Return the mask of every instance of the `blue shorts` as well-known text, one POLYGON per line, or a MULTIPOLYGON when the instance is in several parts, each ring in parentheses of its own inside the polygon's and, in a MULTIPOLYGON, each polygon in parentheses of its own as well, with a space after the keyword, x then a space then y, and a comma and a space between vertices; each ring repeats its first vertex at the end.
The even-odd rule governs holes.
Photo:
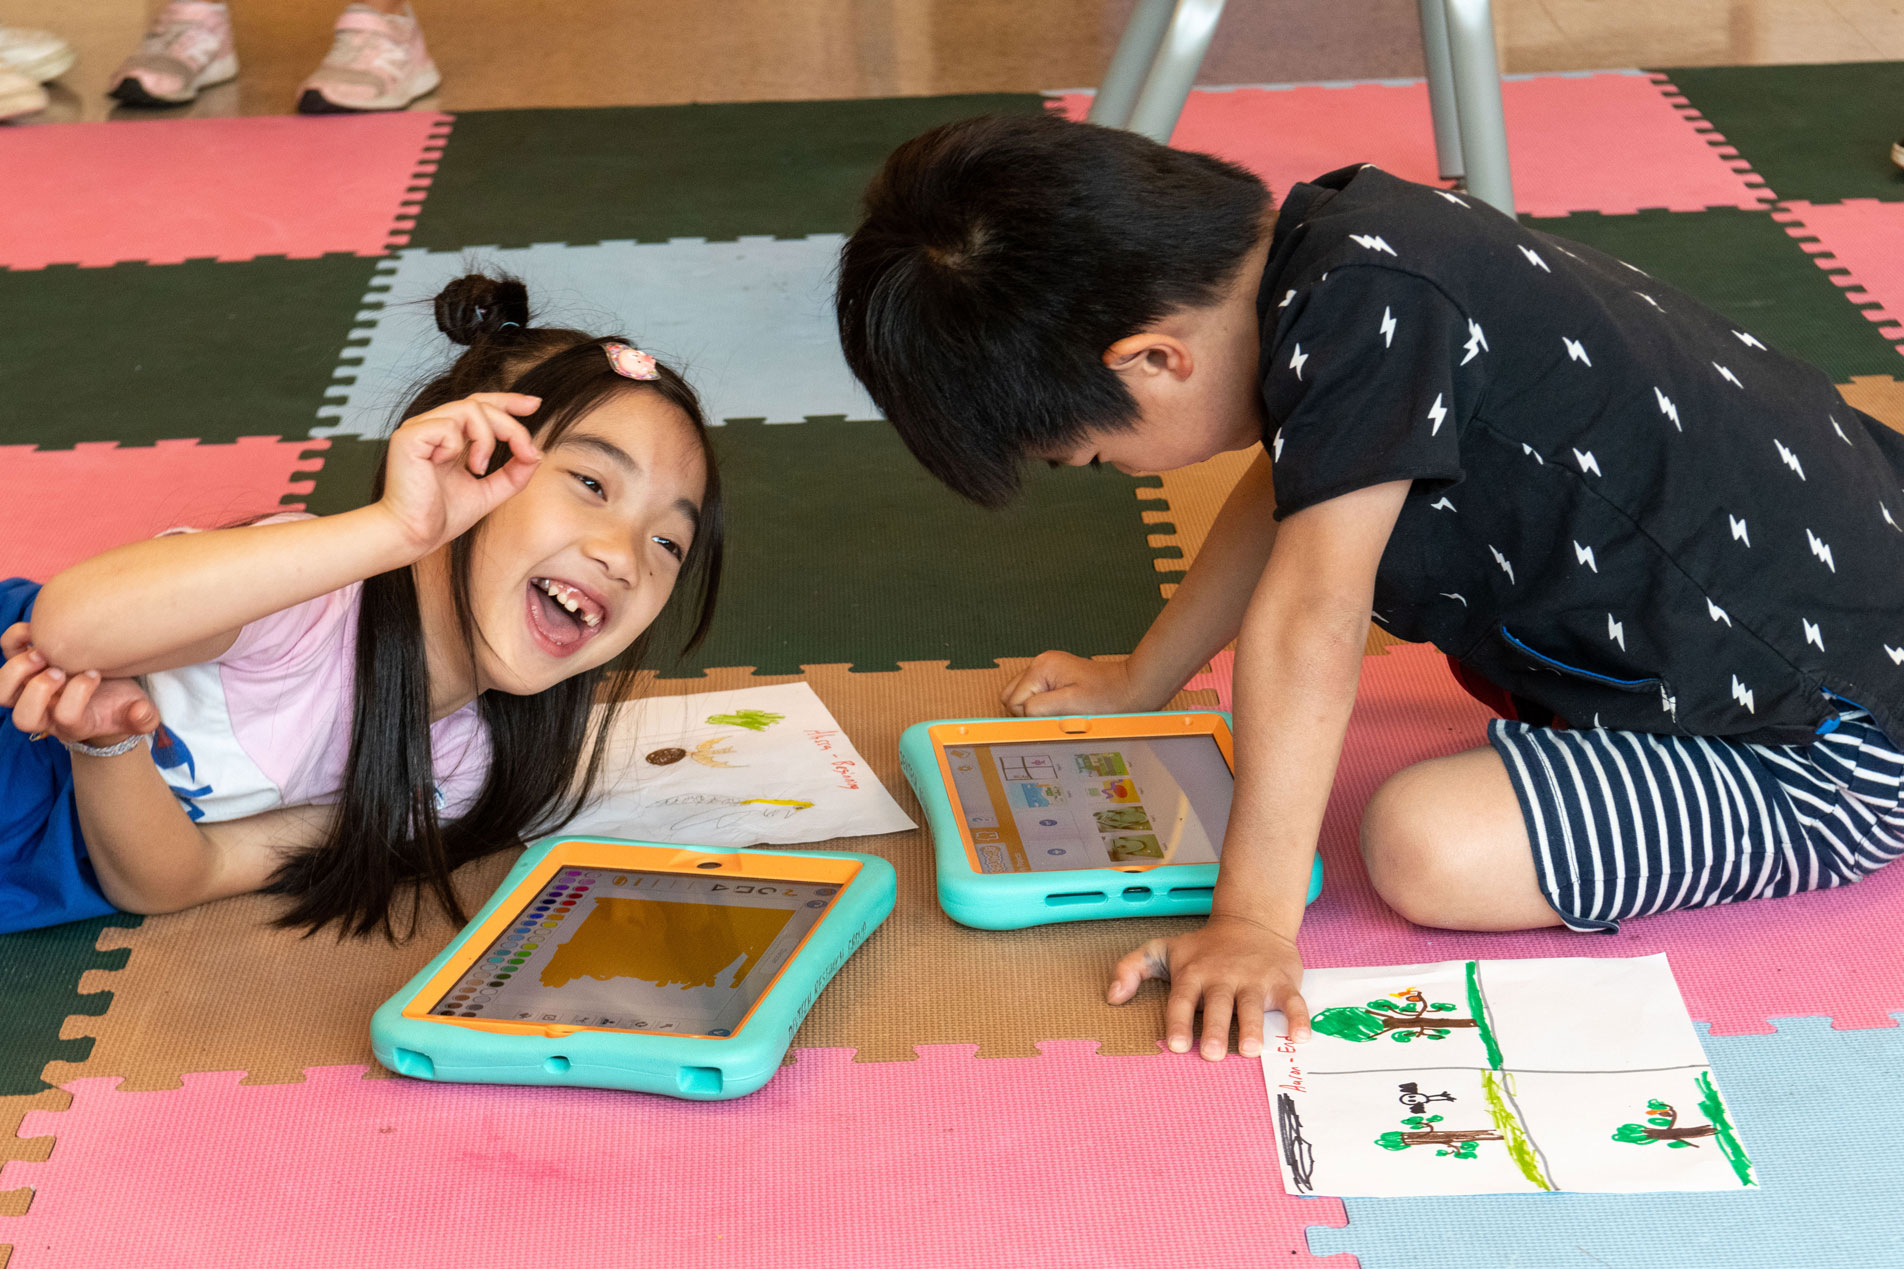
MULTIPOLYGON (((101 893, 85 851, 77 814, 70 756, 56 739, 34 741, 12 725, 11 711, 0 707, 0 934, 108 914, 117 910, 101 893)), ((29 617, 40 585, 23 579, 0 580, 0 630, 29 617)))
POLYGON ((1498 720, 1490 724, 1489 739, 1506 766, 1522 807, 1543 895, 1571 929, 1613 932, 1626 917, 1848 885, 1904 853, 1904 754, 1860 709, 1844 712, 1809 746, 1776 746, 1603 730, 1554 730, 1498 720))

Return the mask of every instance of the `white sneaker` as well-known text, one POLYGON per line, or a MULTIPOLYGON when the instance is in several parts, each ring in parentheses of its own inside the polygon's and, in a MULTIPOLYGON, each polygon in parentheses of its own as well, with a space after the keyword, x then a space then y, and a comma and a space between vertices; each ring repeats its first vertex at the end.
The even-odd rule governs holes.
POLYGON ((58 78, 75 64, 78 56, 68 43, 50 32, 34 29, 0 26, 0 70, 10 71, 40 84, 58 78))
POLYGON ((160 106, 192 102, 201 89, 235 78, 238 70, 227 4, 198 0, 170 0, 142 39, 140 48, 117 69, 108 94, 132 106, 160 106))
POLYGON ((45 110, 49 103, 48 94, 35 79, 0 67, 0 122, 45 110))
POLYGON ((436 89, 441 77, 425 47, 418 22, 406 4, 404 15, 389 15, 361 3, 351 3, 337 20, 332 48, 322 63, 301 87, 297 108, 301 114, 319 114, 398 110, 436 89))

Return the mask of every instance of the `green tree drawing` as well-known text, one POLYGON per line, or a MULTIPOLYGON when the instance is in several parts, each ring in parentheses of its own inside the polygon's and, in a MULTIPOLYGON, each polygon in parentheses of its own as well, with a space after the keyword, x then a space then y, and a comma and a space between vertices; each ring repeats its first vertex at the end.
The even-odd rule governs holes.
POLYGON ((1411 1042, 1416 1039, 1440 1040, 1447 1037, 1453 1028, 1475 1028, 1479 1025, 1474 1018, 1441 1016, 1456 1010, 1456 1004, 1428 1001, 1418 988, 1409 988, 1386 999, 1370 1001, 1366 1007, 1341 1006, 1320 1010, 1311 1019, 1313 1029, 1324 1034, 1359 1043, 1390 1035, 1398 1042, 1411 1042))
POLYGON ((1479 1143, 1485 1141, 1504 1141, 1503 1134, 1493 1129, 1451 1130, 1430 1128, 1431 1124, 1443 1122, 1442 1115, 1418 1116, 1405 1117, 1401 1122, 1412 1131, 1388 1131, 1375 1138, 1376 1144, 1391 1151, 1400 1151, 1416 1146, 1452 1147, 1434 1150, 1437 1156, 1470 1159, 1478 1157, 1479 1143))
POLYGON ((1406 1130, 1385 1132, 1373 1140, 1379 1147, 1397 1152, 1419 1146, 1435 1146, 1435 1156, 1471 1160, 1478 1158, 1481 1143, 1500 1142, 1516 1168, 1537 1190, 1551 1191, 1556 1188, 1547 1172, 1544 1157, 1528 1134, 1506 1088, 1511 1078, 1489 1070, 1481 1074, 1482 1091, 1492 1128, 1449 1129, 1436 1126, 1445 1121, 1441 1115, 1411 1115, 1400 1120, 1406 1130))
POLYGON ((784 715, 766 711, 751 709, 743 709, 732 713, 711 715, 705 721, 711 725, 731 725, 758 732, 785 719, 784 715))
POLYGON ((1701 1072, 1694 1081, 1701 1095, 1697 1107, 1706 1117, 1708 1122, 1681 1126, 1677 1109, 1662 1100, 1648 1099, 1644 1123, 1631 1122, 1620 1125, 1611 1136, 1614 1141, 1626 1144, 1648 1145, 1663 1141, 1671 1149, 1697 1148, 1699 1143, 1691 1138, 1711 1138, 1743 1186, 1756 1186, 1752 1163, 1735 1134, 1723 1103, 1707 1072, 1701 1072))

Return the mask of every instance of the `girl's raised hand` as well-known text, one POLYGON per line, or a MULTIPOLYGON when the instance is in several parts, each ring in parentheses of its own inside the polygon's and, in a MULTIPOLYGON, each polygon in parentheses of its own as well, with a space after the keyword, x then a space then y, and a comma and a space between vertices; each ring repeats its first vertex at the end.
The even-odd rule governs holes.
POLYGON ((0 636, 0 707, 11 711, 13 726, 34 735, 52 734, 65 741, 96 744, 102 739, 154 732, 161 721, 157 710, 135 680, 124 678, 103 679, 94 671, 70 676, 49 664, 31 644, 29 624, 22 622, 8 627, 0 636))
POLYGON ((391 439, 386 458, 384 491, 379 506, 394 519, 421 556, 460 535, 525 486, 543 457, 519 418, 539 409, 540 398, 512 393, 478 393, 403 422, 391 439), (510 450, 510 461, 491 475, 484 474, 499 444, 510 450))

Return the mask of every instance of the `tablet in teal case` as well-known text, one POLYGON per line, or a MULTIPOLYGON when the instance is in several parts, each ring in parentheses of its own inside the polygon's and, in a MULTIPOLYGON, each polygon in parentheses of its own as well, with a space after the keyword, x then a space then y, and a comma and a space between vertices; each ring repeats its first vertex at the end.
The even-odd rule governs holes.
MULTIPOLYGON (((1234 778, 1228 714, 1215 711, 1187 711, 1102 717, 939 720, 909 727, 899 741, 902 769, 923 807, 934 844, 939 902, 952 919, 979 929, 1011 929, 1058 922, 1133 916, 1201 915, 1209 912, 1234 778)), ((1322 871, 1319 857, 1312 866, 1308 901, 1320 894, 1322 871)))
POLYGON ((532 844, 488 902, 454 940, 372 1016, 371 1037, 376 1060, 395 1073, 439 1081, 604 1087, 707 1100, 739 1097, 761 1088, 778 1069, 794 1032, 829 980, 895 905, 894 869, 883 859, 849 852, 763 851, 619 841, 612 838, 553 836, 532 844))

